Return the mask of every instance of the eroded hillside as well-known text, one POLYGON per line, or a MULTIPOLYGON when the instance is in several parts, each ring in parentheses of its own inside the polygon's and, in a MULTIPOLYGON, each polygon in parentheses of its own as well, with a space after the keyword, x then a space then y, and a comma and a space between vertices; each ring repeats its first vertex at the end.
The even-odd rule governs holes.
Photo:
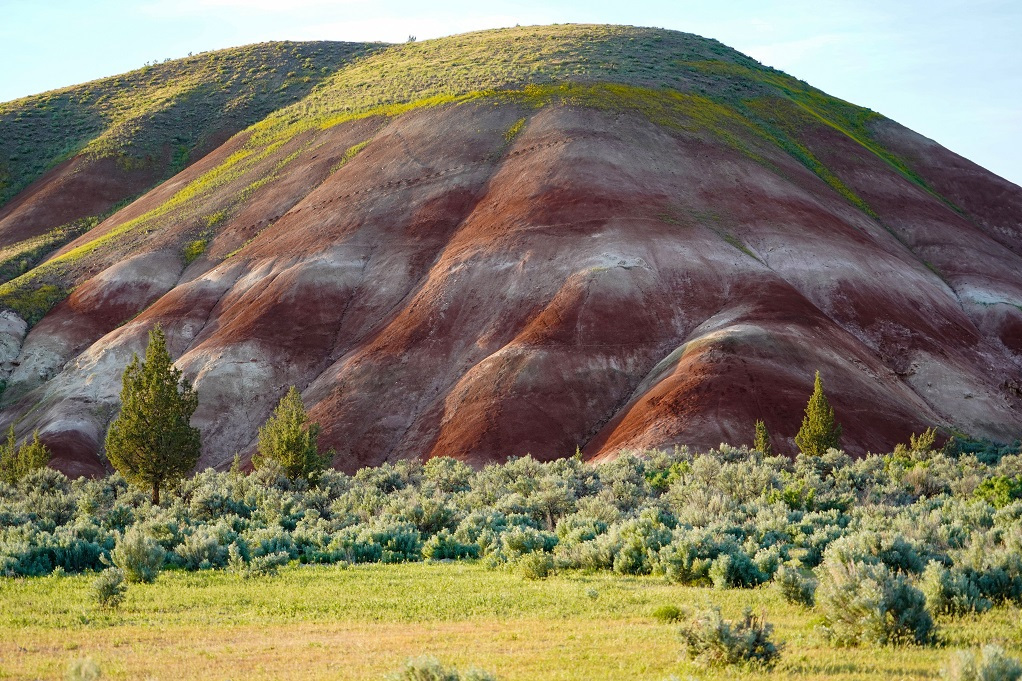
POLYGON ((301 99, 342 65, 383 45, 321 42, 300 43, 276 42, 201 54, 179 60, 156 63, 126 74, 0 104, 0 278, 5 281, 26 271, 48 252, 95 225, 115 207, 133 199, 220 145, 233 135, 276 110, 301 99))
POLYGON ((172 353, 199 391, 204 465, 222 465, 252 450, 257 428, 289 385, 297 384, 343 469, 399 458, 446 454, 479 463, 512 455, 608 457, 623 448, 751 442, 753 420, 764 418, 780 450, 789 450, 816 369, 820 369, 853 453, 884 449, 931 424, 1005 441, 1022 431, 1022 190, 890 120, 829 96, 710 40, 675 32, 620 27, 558 26, 491 31, 380 49, 338 68, 305 98, 266 116, 1 288, 5 390, 3 420, 24 434, 38 428, 65 471, 98 472, 104 431, 116 408, 121 372, 155 321, 164 324, 172 353))

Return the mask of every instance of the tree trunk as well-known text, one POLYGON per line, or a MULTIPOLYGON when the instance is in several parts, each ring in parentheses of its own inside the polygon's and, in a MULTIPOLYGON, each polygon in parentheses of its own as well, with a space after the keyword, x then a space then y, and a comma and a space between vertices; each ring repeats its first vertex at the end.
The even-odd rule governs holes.
POLYGON ((160 501, 160 488, 159 481, 153 481, 152 498, 152 504, 159 507, 160 501))

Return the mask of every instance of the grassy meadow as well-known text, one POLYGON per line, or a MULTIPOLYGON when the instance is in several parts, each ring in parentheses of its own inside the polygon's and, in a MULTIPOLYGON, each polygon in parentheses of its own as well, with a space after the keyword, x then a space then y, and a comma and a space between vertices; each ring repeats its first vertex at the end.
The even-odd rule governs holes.
POLYGON ((663 578, 569 571, 541 580, 528 580, 510 571, 487 569, 476 561, 341 566, 288 566, 277 575, 247 578, 225 571, 164 571, 154 584, 133 584, 119 610, 102 610, 88 595, 92 575, 0 579, 0 679, 62 679, 69 665, 82 657, 95 661, 106 679, 382 679, 409 658, 428 654, 462 670, 475 666, 506 680, 721 678, 774 679, 936 679, 953 650, 996 642, 1015 655, 1020 649, 1018 608, 1001 606, 982 614, 940 622, 940 642, 935 646, 835 648, 820 635, 814 611, 786 603, 773 588, 726 590, 668 584, 663 578), (775 627, 774 638, 785 645, 779 665, 771 672, 756 667, 704 668, 683 658, 677 623, 663 623, 651 615, 656 608, 668 604, 698 608, 710 603, 720 606, 725 617, 737 618, 745 606, 764 613, 775 627))
POLYGON ((744 448, 635 452, 595 467, 575 457, 543 463, 527 457, 475 469, 448 457, 386 464, 350 475, 327 468, 313 481, 288 478, 275 460, 253 471, 201 472, 166 490, 157 504, 121 476, 72 480, 47 467, 30 470, 0 488, 0 679, 96 678, 64 671, 87 659, 105 678, 383 679, 410 659, 428 655, 458 670, 481 669, 494 676, 405 675, 397 681, 485 681, 489 679, 685 679, 689 678, 936 679, 955 654, 995 644, 1011 673, 951 674, 952 681, 1017 681, 1022 675, 1019 609, 1022 605, 1022 458, 1018 442, 1007 445, 953 439, 938 451, 931 430, 889 454, 853 459, 837 449, 790 459, 744 448), (742 620, 745 608, 767 619, 769 628, 742 620))

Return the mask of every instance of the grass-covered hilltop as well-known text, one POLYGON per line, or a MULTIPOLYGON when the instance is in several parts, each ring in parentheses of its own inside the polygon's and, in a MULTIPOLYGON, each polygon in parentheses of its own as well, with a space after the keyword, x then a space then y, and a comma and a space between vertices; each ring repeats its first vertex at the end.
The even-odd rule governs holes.
POLYGON ((131 72, 0 104, 0 207, 55 165, 81 154, 93 158, 112 158, 125 168, 158 166, 161 172, 174 174, 238 131, 285 107, 284 117, 362 112, 379 105, 407 104, 525 86, 569 82, 600 82, 717 92, 718 82, 701 74, 698 66, 707 61, 766 72, 758 63, 717 42, 678 32, 628 27, 566 25, 505 29, 400 45, 376 43, 294 42, 267 43, 156 62, 131 72))
POLYGON ((168 177, 222 143, 226 138, 276 110, 308 95, 311 89, 332 75, 344 64, 383 45, 325 42, 276 42, 212 52, 147 65, 135 71, 0 104, 0 181, 0 206, 57 164, 81 154, 96 159, 111 158, 124 167, 155 166, 168 177))

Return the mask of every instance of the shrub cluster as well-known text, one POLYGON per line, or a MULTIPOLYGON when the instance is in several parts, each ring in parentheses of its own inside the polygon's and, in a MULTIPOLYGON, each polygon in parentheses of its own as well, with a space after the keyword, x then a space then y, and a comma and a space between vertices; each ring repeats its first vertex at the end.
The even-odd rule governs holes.
POLYGON ((946 451, 901 447, 891 454, 854 460, 837 450, 793 460, 726 446, 698 455, 687 450, 638 452, 594 467, 574 457, 542 463, 526 456, 476 470, 449 457, 387 464, 348 475, 328 468, 314 483, 293 476, 272 461, 254 473, 203 471, 168 490, 160 506, 120 477, 72 480, 48 468, 31 471, 15 484, 0 483, 0 575, 44 575, 58 568, 70 573, 116 565, 129 581, 152 581, 162 568, 195 570, 229 568, 243 574, 270 574, 285 562, 348 563, 475 559, 537 579, 563 569, 657 575, 676 583, 742 588, 772 582, 788 600, 811 605, 819 577, 818 605, 836 642, 926 640, 937 617, 984 610, 999 602, 1022 603, 1022 500, 990 494, 988 481, 1015 480, 1022 472, 1022 456, 1004 448, 970 451, 967 443, 956 443, 946 451), (850 612, 867 624, 853 628, 844 619, 850 612))
POLYGON ((1007 656, 1004 650, 995 645, 988 645, 983 647, 979 656, 970 651, 960 651, 953 655, 943 672, 942 676, 949 681, 1018 681, 1022 676, 1022 664, 1015 658, 1007 656))
POLYGON ((681 629, 681 636, 685 653, 691 659, 706 666, 719 666, 753 664, 769 668, 774 666, 780 657, 781 647, 771 640, 772 626, 747 609, 740 620, 732 622, 724 619, 718 608, 711 608, 696 615, 692 621, 681 629))
POLYGON ((113 609, 118 607, 125 597, 126 587, 124 583, 124 573, 119 568, 111 567, 103 571, 99 575, 91 584, 93 598, 102 608, 113 609))
POLYGON ((789 603, 812 607, 815 602, 815 595, 817 584, 815 579, 803 575, 796 568, 781 565, 774 574, 773 584, 784 600, 789 603))
POLYGON ((496 677, 489 673, 475 669, 470 669, 465 672, 461 672, 455 668, 443 666, 437 659, 427 656, 407 660, 401 670, 392 674, 387 677, 388 681, 496 681, 496 677))
POLYGON ((929 643, 933 634, 933 619, 927 610, 924 594, 912 585, 904 574, 893 573, 885 564, 856 561, 846 562, 838 558, 824 562, 820 593, 820 604, 824 614, 824 630, 828 638, 838 645, 921 643, 929 643))
POLYGON ((140 526, 134 526, 122 534, 118 534, 114 548, 110 555, 110 562, 122 571, 128 583, 150 583, 154 581, 161 570, 166 553, 164 549, 154 538, 150 536, 140 526))
POLYGON ((101 671, 98 665, 90 658, 81 658, 72 661, 68 666, 65 676, 66 681, 96 681, 102 677, 101 671))

